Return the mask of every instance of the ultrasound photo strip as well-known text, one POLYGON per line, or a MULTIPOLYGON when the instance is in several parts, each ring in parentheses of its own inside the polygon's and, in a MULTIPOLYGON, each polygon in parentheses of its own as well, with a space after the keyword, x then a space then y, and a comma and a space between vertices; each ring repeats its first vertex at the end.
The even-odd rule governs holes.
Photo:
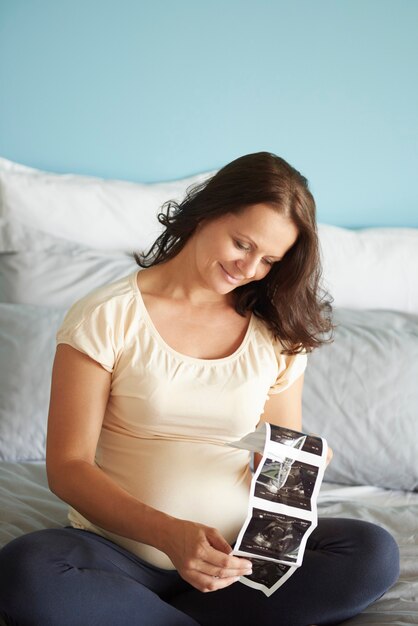
POLYGON ((307 539, 317 524, 317 509, 316 502, 326 465, 327 443, 323 438, 269 424, 262 423, 255 432, 230 445, 262 454, 262 459, 252 479, 247 517, 238 536, 234 549, 234 554, 244 556, 253 561, 253 572, 251 576, 241 577, 240 582, 262 591, 269 596, 287 580, 302 563, 307 539))

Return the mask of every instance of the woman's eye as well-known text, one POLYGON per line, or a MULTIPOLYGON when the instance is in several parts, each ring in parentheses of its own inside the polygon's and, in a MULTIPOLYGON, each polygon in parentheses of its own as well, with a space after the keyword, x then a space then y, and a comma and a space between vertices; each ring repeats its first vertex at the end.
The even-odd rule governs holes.
POLYGON ((274 263, 276 261, 274 261, 270 259, 263 259, 263 262, 267 265, 271 267, 274 263))
POLYGON ((237 248, 246 251, 250 251, 251 247, 238 240, 235 240, 235 244, 237 248))

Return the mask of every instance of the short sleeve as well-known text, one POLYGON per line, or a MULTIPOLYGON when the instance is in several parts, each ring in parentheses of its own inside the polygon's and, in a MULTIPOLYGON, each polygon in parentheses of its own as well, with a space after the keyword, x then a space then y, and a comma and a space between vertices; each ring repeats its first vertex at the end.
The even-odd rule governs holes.
POLYGON ((275 394, 280 393, 290 387, 305 371, 307 364, 307 353, 303 352, 292 355, 282 354, 281 351, 282 348, 278 342, 274 342, 274 349, 278 366, 278 374, 275 383, 269 388, 269 394, 275 394))
POLYGON ((67 344, 87 355, 100 364, 107 372, 113 372, 114 365, 120 348, 119 332, 117 332, 116 321, 120 316, 116 316, 115 302, 98 302, 92 297, 87 296, 73 305, 67 313, 62 324, 57 333, 56 338, 57 344, 67 344))

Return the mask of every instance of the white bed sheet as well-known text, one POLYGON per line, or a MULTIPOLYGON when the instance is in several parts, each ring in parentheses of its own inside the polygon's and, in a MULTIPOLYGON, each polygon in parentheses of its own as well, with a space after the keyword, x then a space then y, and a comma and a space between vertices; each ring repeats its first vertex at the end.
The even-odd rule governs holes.
POLYGON ((351 487, 341 486, 325 483, 320 494, 318 504, 318 512, 320 516, 347 517, 366 520, 380 525, 393 534, 399 546, 401 558, 401 571, 399 580, 382 598, 357 617, 344 623, 351 626, 363 626, 367 625, 380 626, 388 624, 395 626, 418 625, 418 493, 414 492, 396 491, 367 486, 351 487))
MULTIPOLYGON (((388 490, 372 487, 348 487, 324 483, 318 501, 319 516, 347 517, 367 520, 381 525, 391 532, 399 544, 401 555, 401 576, 395 586, 381 599, 363 613, 344 623, 351 626, 381 626, 389 624, 393 626, 409 626, 418 624, 418 493, 388 490)), ((66 513, 67 506, 48 490, 44 463, 20 463, 2 462, 0 466, 0 547, 21 534, 48 527, 59 527, 67 524, 66 513)))

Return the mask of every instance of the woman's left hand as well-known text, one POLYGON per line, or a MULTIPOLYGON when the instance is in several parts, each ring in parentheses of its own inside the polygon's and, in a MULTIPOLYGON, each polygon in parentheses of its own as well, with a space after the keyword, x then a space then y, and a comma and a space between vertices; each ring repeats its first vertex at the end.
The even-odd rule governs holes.
POLYGON ((331 461, 333 457, 333 452, 332 448, 328 446, 327 455, 326 463, 326 467, 328 466, 331 461))

